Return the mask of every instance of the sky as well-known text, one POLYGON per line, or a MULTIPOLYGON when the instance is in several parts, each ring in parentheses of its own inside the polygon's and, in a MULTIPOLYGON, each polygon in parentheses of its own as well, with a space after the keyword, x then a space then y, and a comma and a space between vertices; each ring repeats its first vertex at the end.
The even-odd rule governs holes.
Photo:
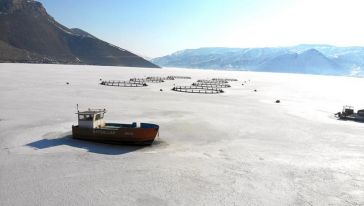
POLYGON ((364 28, 363 24, 364 14, 364 1, 360 0, 102 0, 38 0, 43 3, 49 14, 62 24, 70 28, 80 28, 103 40, 147 58, 153 58, 166 55, 180 50, 204 47, 237 47, 241 48, 252 47, 292 46, 299 44, 329 44, 339 46, 364 46, 364 28))

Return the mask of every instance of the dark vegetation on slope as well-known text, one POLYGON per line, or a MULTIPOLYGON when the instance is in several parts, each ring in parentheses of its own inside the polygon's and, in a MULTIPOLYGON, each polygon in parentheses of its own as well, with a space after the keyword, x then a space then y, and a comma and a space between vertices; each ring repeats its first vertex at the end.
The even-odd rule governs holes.
POLYGON ((41 3, 31 0, 0 0, 0 62, 18 62, 41 63, 83 64, 114 66, 149 67, 159 67, 154 64, 126 50, 117 47, 101 40, 80 29, 70 29, 62 25, 49 15, 41 3))

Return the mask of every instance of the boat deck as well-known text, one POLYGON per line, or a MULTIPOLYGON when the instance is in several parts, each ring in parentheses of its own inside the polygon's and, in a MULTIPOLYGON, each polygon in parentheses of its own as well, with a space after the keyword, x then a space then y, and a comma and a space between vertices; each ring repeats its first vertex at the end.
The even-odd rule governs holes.
POLYGON ((116 130, 122 128, 158 128, 159 126, 154 124, 146 123, 140 123, 140 125, 139 125, 135 122, 131 123, 133 124, 127 124, 111 123, 106 123, 104 127, 100 128, 103 129, 116 130))

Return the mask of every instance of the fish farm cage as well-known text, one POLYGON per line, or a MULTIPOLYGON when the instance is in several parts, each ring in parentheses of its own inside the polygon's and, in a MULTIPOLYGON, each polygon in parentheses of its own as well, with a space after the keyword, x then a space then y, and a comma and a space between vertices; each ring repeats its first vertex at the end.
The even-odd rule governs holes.
POLYGON ((193 86, 176 86, 172 88, 172 91, 180 92, 191 93, 209 94, 215 94, 224 93, 224 91, 222 89, 218 88, 207 87, 193 86))
POLYGON ((167 77, 162 77, 154 76, 156 77, 151 76, 146 78, 146 79, 155 80, 164 80, 162 81, 167 80, 174 80, 174 78, 169 76, 167 77))
POLYGON ((229 82, 225 80, 200 80, 202 79, 196 81, 199 83, 208 83, 221 84, 225 83, 226 84, 229 82))
POLYGON ((238 81, 238 79, 226 78, 214 78, 211 80, 216 81, 229 81, 227 82, 234 81, 238 81))
POLYGON ((222 84, 218 83, 210 83, 200 82, 196 82, 192 84, 192 86, 205 87, 220 88, 227 88, 232 87, 229 84, 223 83, 222 84))
POLYGON ((166 78, 175 79, 191 79, 191 77, 187 76, 169 76, 166 78))
POLYGON ((103 81, 99 84, 106 86, 110 86, 125 87, 144 87, 148 86, 145 82, 141 82, 127 81, 111 80, 107 81, 103 81))
POLYGON ((159 79, 147 78, 132 78, 131 77, 130 82, 147 83, 145 82, 152 83, 163 83, 164 81, 163 79, 159 79))

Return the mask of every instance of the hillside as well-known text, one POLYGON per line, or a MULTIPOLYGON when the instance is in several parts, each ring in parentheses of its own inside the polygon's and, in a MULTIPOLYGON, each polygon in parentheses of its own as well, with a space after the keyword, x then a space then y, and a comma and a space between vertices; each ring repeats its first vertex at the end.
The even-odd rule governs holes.
POLYGON ((120 66, 143 67, 159 67, 152 63, 126 50, 122 49, 103 41, 80 29, 70 29, 62 25, 49 15, 41 3, 31 0, 0 0, 0 39, 1 43, 0 50, 0 62, 25 62, 75 64, 86 64, 97 65, 120 66), (11 52, 11 55, 6 53, 11 52))

